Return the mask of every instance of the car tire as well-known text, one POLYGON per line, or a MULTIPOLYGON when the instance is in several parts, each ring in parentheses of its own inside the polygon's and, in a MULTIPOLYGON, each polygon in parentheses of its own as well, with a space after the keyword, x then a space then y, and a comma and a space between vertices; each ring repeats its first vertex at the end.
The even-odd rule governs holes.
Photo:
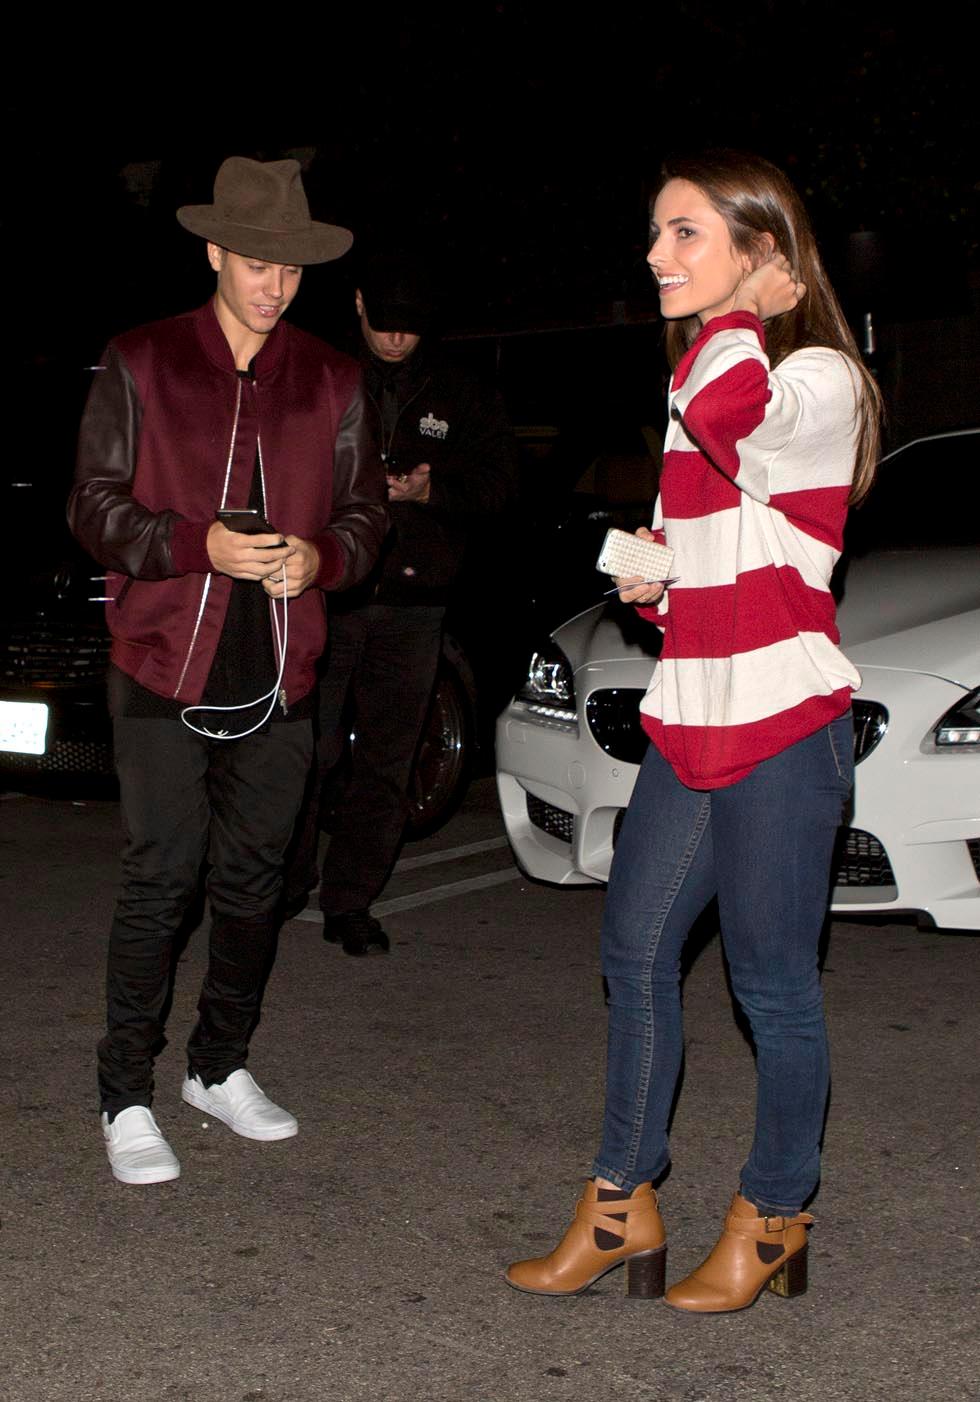
POLYGON ((475 728, 472 700, 461 671, 444 653, 440 662, 433 694, 418 750, 408 795, 410 807, 406 836, 407 840, 416 840, 431 835, 445 825, 457 810, 464 798, 475 763, 475 728))

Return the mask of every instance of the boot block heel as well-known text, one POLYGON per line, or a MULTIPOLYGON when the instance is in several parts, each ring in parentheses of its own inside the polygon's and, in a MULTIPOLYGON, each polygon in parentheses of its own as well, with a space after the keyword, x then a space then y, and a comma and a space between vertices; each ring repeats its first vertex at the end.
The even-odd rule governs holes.
POLYGON ((790 1298, 806 1292, 808 1283, 807 1258, 807 1249, 805 1245, 802 1249, 787 1259, 767 1283, 767 1288, 775 1294, 784 1298, 790 1298))
POLYGON ((814 1221, 809 1214, 799 1213, 792 1217, 759 1217, 756 1205, 735 1193, 720 1238, 703 1263, 685 1279, 671 1286, 666 1295, 666 1303, 673 1308, 702 1313, 724 1313, 744 1309, 753 1305, 766 1289, 785 1298, 801 1294, 807 1289, 807 1229, 814 1221))
POLYGON ((660 1299, 665 1294, 666 1246, 662 1248, 628 1258, 626 1262, 627 1282, 627 1295, 634 1298, 653 1299, 660 1299))

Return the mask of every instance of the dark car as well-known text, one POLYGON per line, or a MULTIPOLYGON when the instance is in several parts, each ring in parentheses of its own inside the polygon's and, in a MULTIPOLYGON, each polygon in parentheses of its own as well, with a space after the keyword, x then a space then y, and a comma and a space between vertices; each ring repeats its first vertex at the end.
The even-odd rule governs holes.
MULTIPOLYGON (((81 553, 73 550, 50 574, 43 575, 0 630, 0 787, 37 789, 77 797, 106 795, 115 792, 111 723, 107 708, 105 684, 110 642, 102 608, 104 579, 81 553)), ((427 724, 423 735, 413 782, 411 830, 419 835, 436 829, 457 807, 473 768, 478 734, 476 685, 470 665, 458 643, 447 635, 427 724)))
POLYGON ((105 678, 109 644, 100 606, 90 598, 101 580, 92 578, 92 565, 78 554, 36 581, 32 596, 20 599, 11 619, 0 629, 0 778, 8 785, 44 778, 70 784, 103 786, 112 779, 111 729, 105 701, 105 678))

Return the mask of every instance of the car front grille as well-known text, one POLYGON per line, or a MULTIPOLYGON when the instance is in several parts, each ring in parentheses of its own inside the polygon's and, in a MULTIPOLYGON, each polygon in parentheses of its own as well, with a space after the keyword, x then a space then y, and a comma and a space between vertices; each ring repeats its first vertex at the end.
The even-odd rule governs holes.
POLYGON ((586 717, 592 735, 601 748, 613 758, 636 765, 641 763, 649 742, 639 720, 639 704, 645 693, 641 688, 613 688, 594 691, 586 701, 586 717))
POLYGON ((844 828, 836 854, 837 868, 833 883, 838 887, 882 887, 895 885, 895 877, 886 851, 880 841, 871 834, 858 829, 844 828))
MULTIPOLYGON (((834 887, 895 887, 895 877, 886 851, 880 841, 871 834, 858 829, 844 828, 835 853, 837 865, 834 877, 834 887)), ((615 850, 626 810, 621 808, 615 818, 613 831, 613 846, 615 850)), ((980 840, 974 840, 970 844, 974 862, 980 876, 980 840)))
POLYGON ((97 684, 103 679, 107 668, 110 640, 107 634, 68 620, 37 619, 11 627, 0 640, 0 684, 7 686, 77 686, 97 684))
POLYGON ((77 774, 110 776, 113 771, 113 756, 111 743, 94 740, 54 741, 43 755, 26 754, 4 751, 0 752, 0 769, 8 773, 20 773, 26 775, 72 775, 77 774))
POLYGON ((574 815, 544 801, 531 794, 526 794, 528 818, 534 827, 570 845, 573 839, 574 815))
POLYGON ((859 763, 871 753, 883 738, 888 726, 888 713, 885 707, 876 702, 855 699, 852 703, 854 730, 854 758, 855 764, 859 763))
POLYGON ((967 846, 978 880, 980 880, 980 839, 968 839, 967 846))
MULTIPOLYGON (((586 716, 590 731, 598 744, 612 758, 636 765, 642 762, 648 743, 639 718, 639 704, 645 693, 640 688, 612 688, 596 690, 587 698, 586 716)), ((859 763, 869 755, 881 741, 888 727, 888 711, 877 702, 856 700, 852 704, 853 710, 855 763, 859 763)))

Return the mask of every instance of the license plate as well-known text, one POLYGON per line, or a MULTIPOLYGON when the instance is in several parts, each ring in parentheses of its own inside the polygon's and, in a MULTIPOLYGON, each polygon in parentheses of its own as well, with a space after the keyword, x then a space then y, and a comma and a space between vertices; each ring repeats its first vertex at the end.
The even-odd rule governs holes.
POLYGON ((45 751, 48 716, 48 705, 41 703, 0 701, 0 750, 19 753, 43 755, 45 751))

